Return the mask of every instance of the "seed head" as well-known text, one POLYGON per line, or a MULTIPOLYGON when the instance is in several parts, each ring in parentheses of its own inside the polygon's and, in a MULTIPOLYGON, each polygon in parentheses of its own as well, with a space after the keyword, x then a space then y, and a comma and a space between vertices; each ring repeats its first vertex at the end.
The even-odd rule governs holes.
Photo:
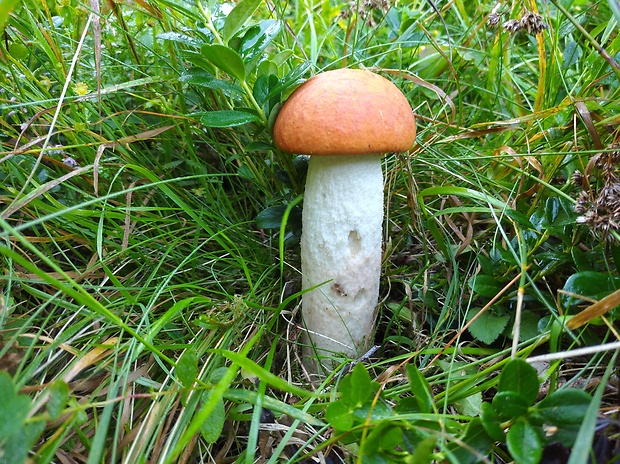
POLYGON ((528 11, 521 17, 520 21, 521 29, 526 30, 528 34, 532 35, 536 35, 540 33, 544 30, 550 28, 544 21, 542 16, 536 13, 528 11))

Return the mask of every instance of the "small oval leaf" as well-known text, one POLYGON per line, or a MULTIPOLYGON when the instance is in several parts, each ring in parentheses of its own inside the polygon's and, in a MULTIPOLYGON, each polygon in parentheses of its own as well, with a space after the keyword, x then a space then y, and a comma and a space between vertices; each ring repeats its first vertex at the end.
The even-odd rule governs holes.
POLYGON ((222 31, 222 37, 225 42, 228 42, 253 14, 260 5, 262 0, 243 0, 236 5, 230 12, 226 18, 222 31))
POLYGON ((522 464, 535 464, 539 463, 542 457, 543 447, 542 439, 539 430, 526 421, 519 421, 511 427, 507 434, 507 443, 508 449, 516 462, 522 464))
POLYGON ((231 76, 241 81, 245 81, 245 69, 243 61, 239 54, 234 50, 223 45, 217 44, 210 45, 206 44, 201 47, 201 54, 214 65, 231 76))
POLYGON ((177 366, 177 376, 182 385, 186 388, 190 388, 196 379, 196 377, 198 370, 198 356, 193 350, 189 349, 184 352, 178 361, 177 366))
POLYGON ((519 393, 529 405, 533 404, 537 397, 539 392, 540 383, 537 372, 526 360, 516 358, 509 361, 503 368, 500 375, 498 389, 501 392, 510 391, 519 393))
POLYGON ((499 418, 502 420, 519 418, 527 414, 529 405, 527 401, 520 393, 512 391, 503 391, 496 394, 492 401, 492 405, 499 418))

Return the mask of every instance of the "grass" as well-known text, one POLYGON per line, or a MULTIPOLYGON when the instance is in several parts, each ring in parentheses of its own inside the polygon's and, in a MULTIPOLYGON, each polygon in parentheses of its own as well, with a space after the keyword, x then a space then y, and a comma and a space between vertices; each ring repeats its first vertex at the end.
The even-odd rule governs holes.
POLYGON ((220 2, 38 3, 27 1, 0 7, 10 9, 0 47, 0 239, 0 462, 302 462, 309 454, 365 462, 538 462, 544 452, 568 453, 575 438, 593 442, 596 434, 618 444, 617 321, 618 262, 617 183, 619 25, 607 2, 554 1, 501 4, 410 2, 242 2, 234 10, 220 2), (299 195, 303 192, 303 163, 273 149, 269 128, 278 107, 294 86, 313 73, 342 66, 369 68, 395 81, 410 101, 418 120, 417 144, 407 154, 385 156, 386 213, 380 311, 375 339, 379 351, 348 374, 346 362, 319 385, 310 383, 300 367, 299 195), (538 11, 546 28, 539 34, 509 33, 501 25, 527 11, 538 11), (554 354, 535 376, 518 360, 554 354), (601 345, 601 351, 573 357, 570 350, 601 345), (486 23, 495 10, 503 15, 496 28, 486 23), (553 402, 572 404, 572 411, 550 410, 553 402))

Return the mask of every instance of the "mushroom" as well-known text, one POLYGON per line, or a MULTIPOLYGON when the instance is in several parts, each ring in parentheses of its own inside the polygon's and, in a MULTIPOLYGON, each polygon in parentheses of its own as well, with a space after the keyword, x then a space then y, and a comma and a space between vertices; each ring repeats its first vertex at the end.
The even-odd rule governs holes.
POLYGON ((321 364, 329 370, 334 366, 331 361, 321 362, 337 352, 353 359, 363 354, 372 340, 378 302, 382 252, 383 184, 381 153, 407 151, 415 141, 416 128, 413 112, 405 96, 392 82, 367 70, 339 69, 315 75, 297 88, 283 105, 275 121, 273 133, 276 146, 283 152, 310 155, 303 203, 301 249, 302 287, 302 315, 305 328, 304 364, 316 374, 321 364))

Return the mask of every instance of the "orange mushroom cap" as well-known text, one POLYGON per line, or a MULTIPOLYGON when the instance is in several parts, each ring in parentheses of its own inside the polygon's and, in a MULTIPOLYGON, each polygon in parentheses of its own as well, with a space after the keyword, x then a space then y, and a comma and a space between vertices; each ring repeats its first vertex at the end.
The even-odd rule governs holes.
POLYGON ((405 96, 390 80, 369 71, 344 68, 322 73, 312 77, 295 90, 281 108, 274 126, 274 140, 277 147, 284 152, 313 155, 356 155, 406 151, 414 144, 416 132, 415 117, 405 96))

